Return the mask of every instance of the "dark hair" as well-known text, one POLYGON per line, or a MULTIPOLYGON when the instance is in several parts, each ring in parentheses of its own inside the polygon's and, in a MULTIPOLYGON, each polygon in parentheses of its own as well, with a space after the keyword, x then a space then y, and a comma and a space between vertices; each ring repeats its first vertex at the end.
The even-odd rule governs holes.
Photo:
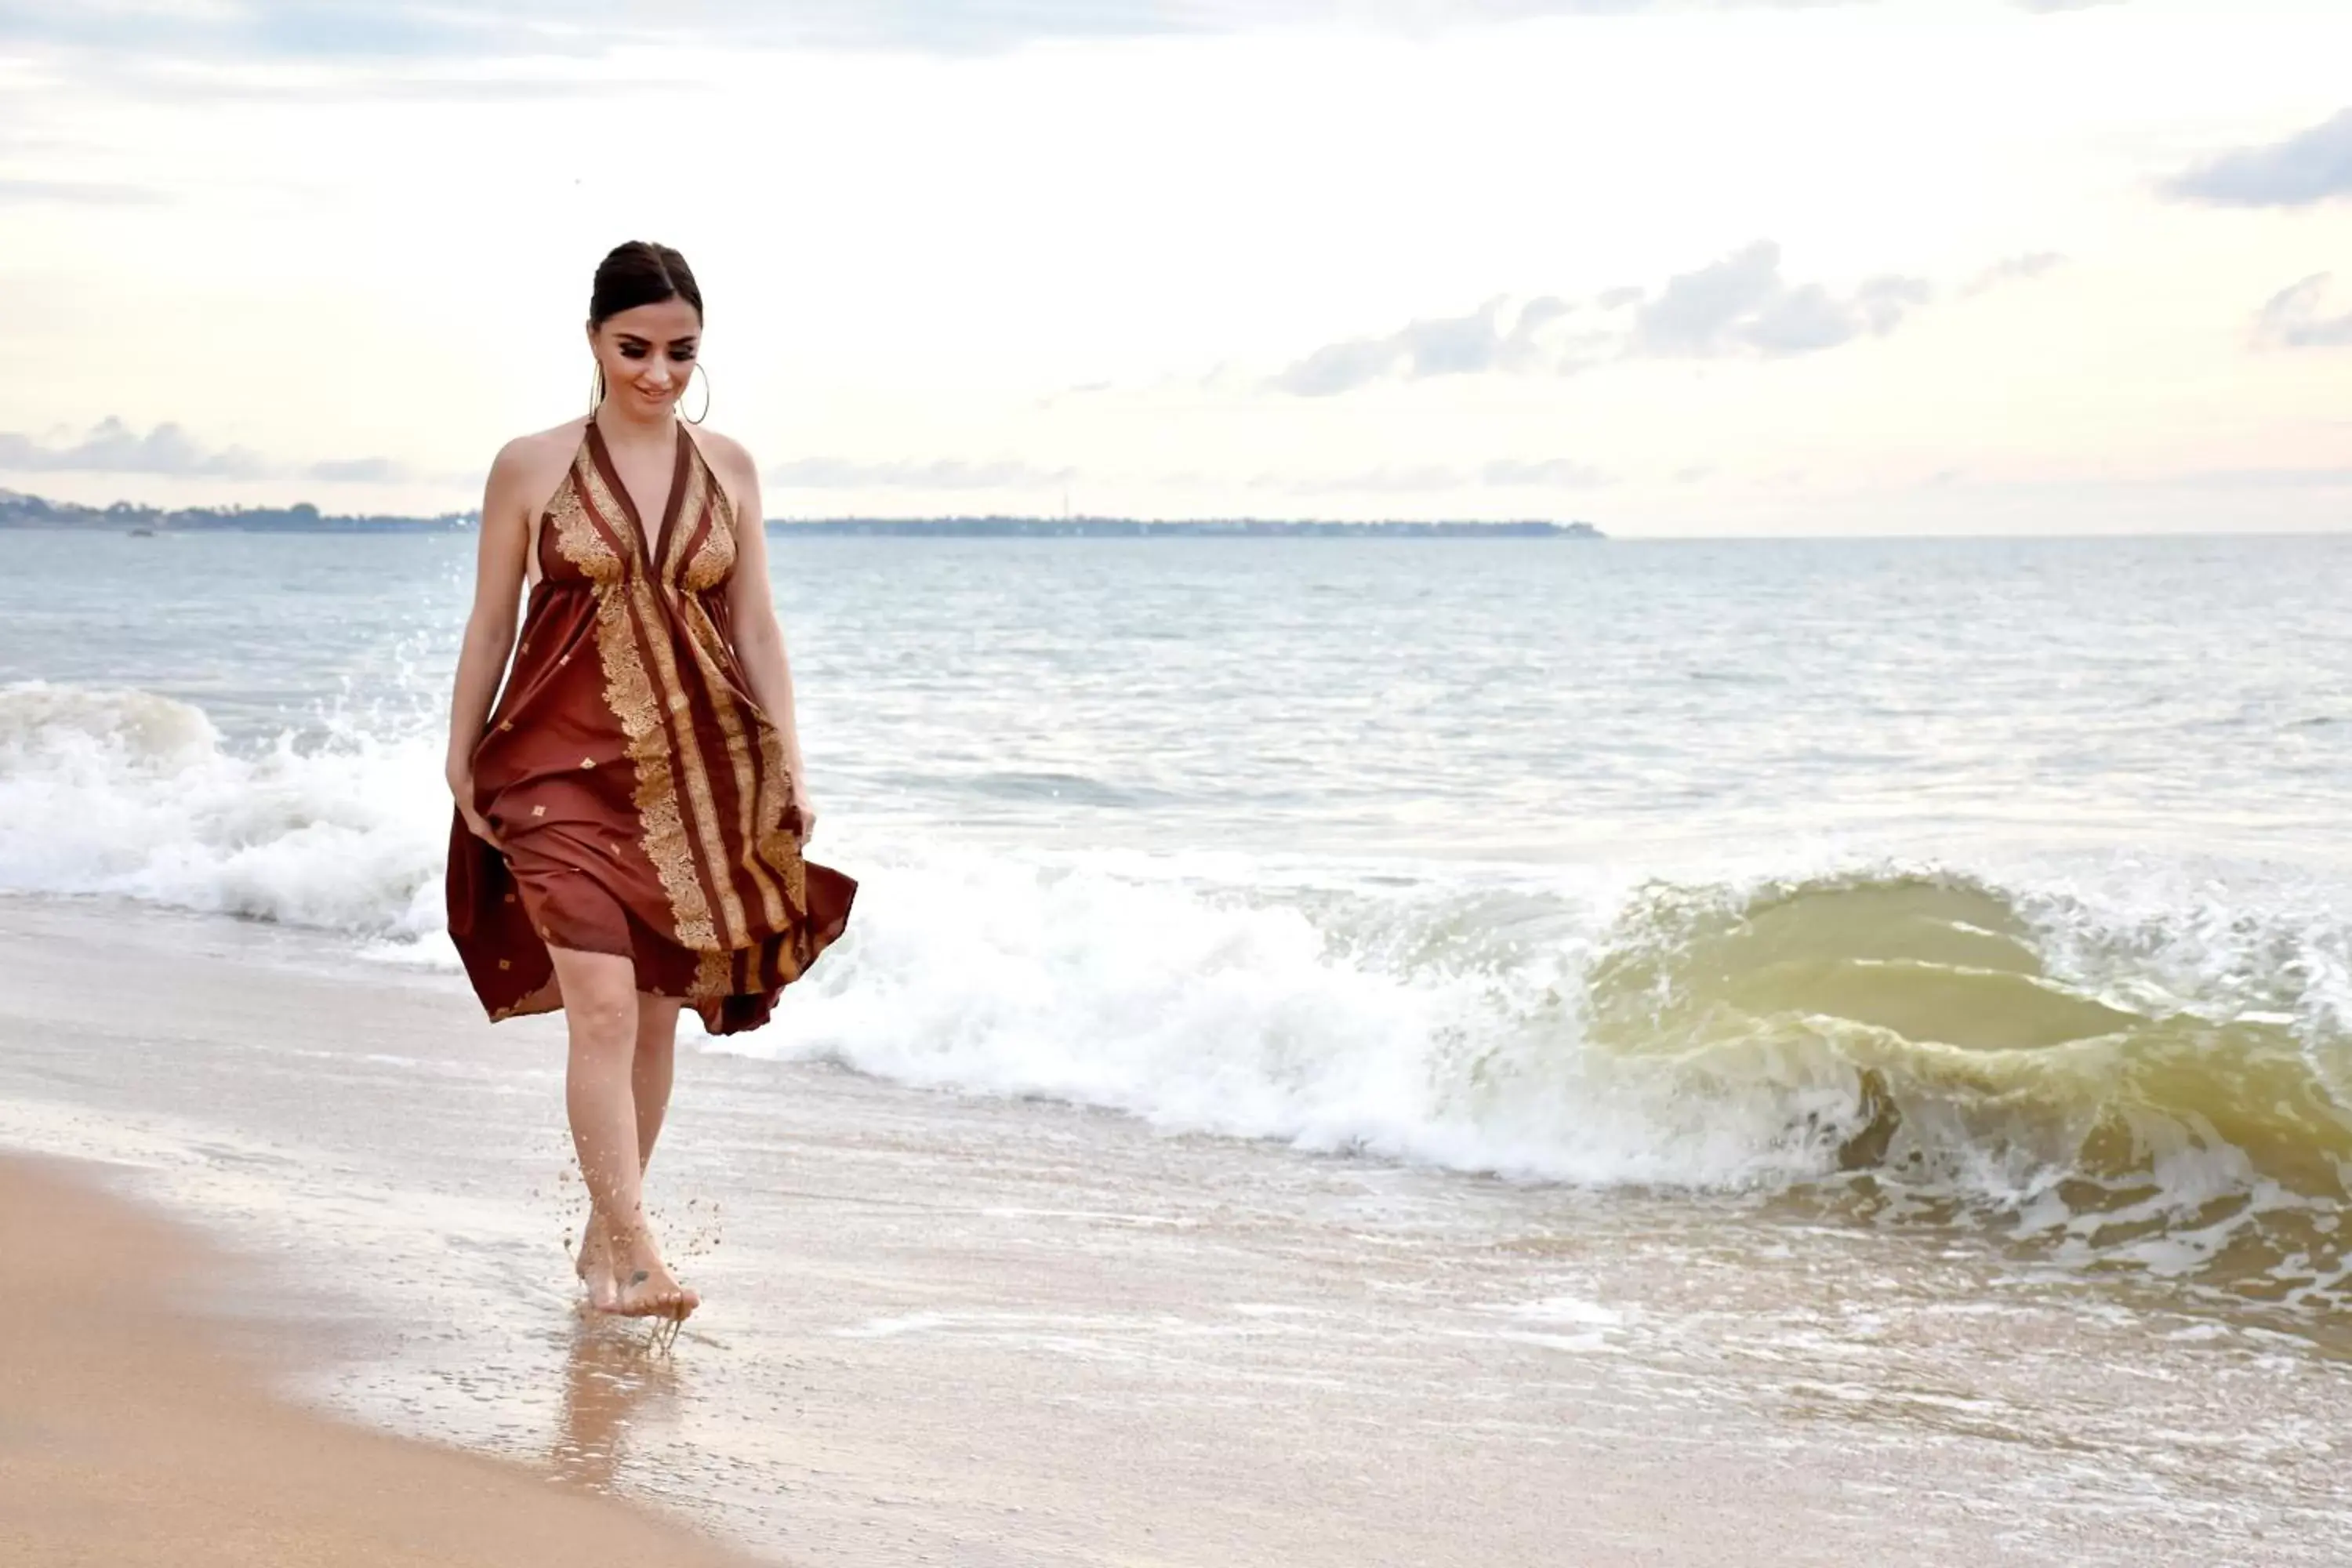
POLYGON ((704 308, 700 290, 684 257, 675 248, 635 239, 616 247, 600 262, 594 276, 588 321, 592 329, 621 311, 677 298, 687 300, 700 318, 704 308))

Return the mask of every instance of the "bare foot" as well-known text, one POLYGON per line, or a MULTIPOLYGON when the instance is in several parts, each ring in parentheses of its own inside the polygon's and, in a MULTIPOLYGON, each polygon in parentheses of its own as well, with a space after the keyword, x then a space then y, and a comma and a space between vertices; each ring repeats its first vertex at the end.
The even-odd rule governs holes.
POLYGON ((699 1305, 698 1295, 679 1284, 662 1261, 648 1231, 641 1227, 614 1250, 620 1263, 616 1272, 618 1296, 611 1310, 624 1316, 667 1318, 680 1321, 699 1305))
POLYGON ((590 1309, 603 1313, 615 1310, 619 1291, 615 1264, 606 1227, 601 1215, 591 1209, 575 1258, 575 1271, 586 1288, 590 1309))

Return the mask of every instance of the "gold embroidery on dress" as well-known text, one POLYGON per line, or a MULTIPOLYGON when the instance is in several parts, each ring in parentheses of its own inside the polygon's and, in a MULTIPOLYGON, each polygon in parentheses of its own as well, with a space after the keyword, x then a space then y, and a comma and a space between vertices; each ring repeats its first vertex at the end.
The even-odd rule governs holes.
MULTIPOLYGON (((713 874, 719 907, 713 912, 694 864, 698 849, 704 868, 725 864, 708 777, 689 734, 674 745, 656 712, 646 749, 660 755, 660 801, 676 842, 660 846, 670 865, 656 858, 653 820, 648 817, 646 847, 670 896, 683 946, 729 948, 748 941, 740 902, 728 879, 713 874), (686 830, 676 790, 682 782, 694 809, 699 844, 692 843, 686 830), (695 931, 709 933, 701 942, 686 937, 691 910, 695 931)), ((659 590, 635 571, 625 576, 614 603, 633 609, 653 656, 649 670, 632 639, 628 645, 629 661, 646 685, 648 702, 659 699, 674 713, 686 709, 688 701, 677 678, 670 626, 656 597, 659 590)), ((588 455, 583 454, 583 476, 590 485, 589 499, 606 519, 625 520, 629 514, 588 455)), ((690 713, 677 721, 690 727, 690 713)))
POLYGON ((676 519, 666 559, 661 563, 664 584, 674 584, 680 580, 680 561, 704 510, 706 500, 706 489, 703 468, 696 453, 689 453, 685 478, 685 489, 682 499, 676 508, 676 519))
POLYGON ((732 573, 737 555, 732 507, 722 485, 711 485, 711 525, 684 569, 682 578, 685 587, 696 593, 707 592, 725 582, 732 573))
POLYGON ((726 582, 732 574, 737 553, 732 529, 714 526, 685 567, 684 584, 694 593, 706 593, 726 582))
MULTIPOLYGON (((717 821, 715 803, 698 748, 689 739, 674 750, 694 810, 704 866, 711 870, 723 925, 720 946, 738 946, 749 940, 743 910, 730 879, 719 873, 728 862, 717 821)), ((631 584, 630 599, 638 605, 653 656, 653 677, 669 693, 673 710, 687 707, 677 666, 670 626, 655 600, 655 589, 639 579, 631 584)), ((690 729, 692 716, 688 712, 677 722, 690 729)))
POLYGON ((572 472, 548 510, 547 521, 554 526, 558 552, 586 575, 599 582, 610 581, 621 574, 622 563, 593 523, 585 515, 578 486, 579 471, 590 462, 583 450, 572 472))
POLYGON ((785 896, 796 912, 806 910, 806 898, 801 848, 798 837, 782 825, 787 798, 793 781, 784 757, 782 734, 772 726, 762 726, 761 740, 764 763, 762 830, 759 844, 759 855, 782 876, 785 896))
MULTIPOLYGON (((740 805, 741 867, 750 876, 772 931, 785 929, 788 907, 794 915, 805 907, 805 892, 796 891, 799 847, 797 840, 782 829, 786 784, 781 738, 750 704, 739 700, 728 668, 732 657, 700 601, 690 596, 684 605, 689 645, 726 742, 740 805), (786 889, 781 899, 772 869, 782 872, 786 889), (748 730, 756 733, 761 755, 753 759, 748 730)), ((701 461, 697 463, 713 518, 703 546, 696 551, 689 573, 710 563, 713 586, 731 571, 736 558, 731 500, 701 461)))
POLYGON ((747 718, 713 652, 719 637, 699 601, 689 599, 685 605, 691 653, 723 737, 739 804, 738 829, 741 843, 740 865, 750 874, 770 931, 781 930, 785 924, 785 911, 775 884, 761 863, 763 839, 781 814, 772 815, 772 776, 756 767, 744 721, 747 718))
MULTIPOLYGON (((634 801, 641 826, 640 847, 654 868, 669 902, 677 942, 688 948, 707 951, 722 947, 696 869, 678 805, 670 747, 655 689, 640 654, 631 619, 635 593, 600 595, 596 607, 597 640, 606 680, 604 700, 621 724, 636 776, 634 801)), ((574 470, 574 483, 586 490, 586 499, 625 541, 633 543, 624 513, 584 450, 574 470)), ((658 647, 657 625, 648 624, 648 639, 658 647)))
POLYGON ((732 994, 731 952, 706 951, 700 954, 696 975, 688 991, 688 999, 698 1002, 720 1000, 732 994))

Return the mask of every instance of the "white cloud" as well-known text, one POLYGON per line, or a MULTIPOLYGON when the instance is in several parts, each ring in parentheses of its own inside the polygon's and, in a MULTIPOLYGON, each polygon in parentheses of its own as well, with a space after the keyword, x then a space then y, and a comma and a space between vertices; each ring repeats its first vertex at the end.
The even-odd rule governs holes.
POLYGON ((2324 122, 2273 143, 2230 152, 2166 182, 2164 191, 2177 199, 2225 206, 2253 207, 2299 207, 2339 198, 2352 198, 2352 108, 2324 122))
POLYGON ((77 440, 46 442, 22 433, 0 432, 0 470, 21 472, 83 471, 126 474, 249 478, 270 471, 261 457, 242 447, 206 448, 193 439, 178 423, 162 422, 142 436, 115 416, 107 416, 77 440))
POLYGON ((1075 468, 1045 469, 1013 458, 979 462, 960 459, 862 461, 826 458, 803 458, 777 464, 764 471, 764 482, 782 489, 879 489, 948 491, 1007 489, 1056 484, 1074 476, 1075 468))
POLYGON ((1782 356, 1820 352, 1865 337, 1885 335, 1933 296, 1926 279, 1899 276, 1874 277, 1844 295, 1819 284, 1790 284, 1780 276, 1779 247, 1768 241, 1752 245, 1730 258, 1671 279, 1657 298, 1637 306, 1628 352, 1659 357, 1782 356))
MULTIPOLYGON (((905 50, 951 56, 998 51, 1037 43, 1229 35, 1258 29, 1315 26, 1415 34, 1534 18, 1618 16, 1692 9, 1673 0, 701 0, 683 5, 581 5, 573 0, 480 0, 460 7, 440 0, 254 0, 236 5, 170 0, 0 0, 0 43, 176 55, 314 60, 455 59, 607 51, 686 43, 728 47, 802 47, 905 50)), ((1802 11, 1822 0, 1698 0, 1700 11, 1802 11)), ((2030 13, 2069 9, 2106 0, 2015 0, 2030 13)))
POLYGON ((1762 240, 1716 264, 1671 278, 1654 298, 1642 288, 1609 289, 1583 306, 1549 294, 1527 301, 1505 319, 1505 300, 1492 300, 1467 316, 1418 320, 1387 336, 1343 341, 1314 351, 1268 379, 1269 389, 1311 398, 1336 395, 1394 377, 1414 380, 1444 375, 1576 372, 1616 360, 1737 357, 1776 358, 1819 352, 1890 331, 1933 296, 1925 279, 1885 275, 1841 293, 1820 284, 1791 284, 1781 276, 1779 246, 1762 240))
POLYGON ((2256 340, 2266 346, 2284 348, 2314 348, 2352 346, 2352 310, 2334 317, 2325 314, 2325 304, 2333 279, 2328 273, 2312 275, 2274 295, 2257 315, 2256 340))
POLYGON ((2029 281, 2044 278, 2066 265, 2069 258, 2062 253, 2045 250, 2021 254, 2004 258, 1987 268, 1960 288, 1959 293, 1962 298, 1970 298, 2009 283, 2029 281))
POLYGON ((1305 396, 1323 396, 1349 391, 1395 373, 1412 379, 1444 375, 1528 371, 1547 367, 1551 356, 1537 336, 1571 309, 1565 302, 1549 295, 1518 307, 1507 329, 1499 321, 1504 301, 1493 300, 1467 316, 1415 321, 1386 337, 1342 342, 1317 350, 1270 379, 1273 389, 1305 396))
POLYGON ((385 482, 407 477, 404 466, 384 457, 324 460, 303 464, 275 463, 243 447, 210 447, 198 441, 177 422, 160 422, 142 435, 118 417, 109 416, 79 438, 44 439, 22 433, 0 431, 0 471, 25 473, 88 473, 245 480, 278 477, 300 477, 328 482, 385 482))
POLYGON ((1353 492, 1370 494, 1431 494, 1481 489, 1589 489, 1609 485, 1612 478, 1601 469, 1569 458, 1496 458, 1475 465, 1385 465, 1360 470, 1302 476, 1272 473, 1256 476, 1252 488, 1303 494, 1353 492))

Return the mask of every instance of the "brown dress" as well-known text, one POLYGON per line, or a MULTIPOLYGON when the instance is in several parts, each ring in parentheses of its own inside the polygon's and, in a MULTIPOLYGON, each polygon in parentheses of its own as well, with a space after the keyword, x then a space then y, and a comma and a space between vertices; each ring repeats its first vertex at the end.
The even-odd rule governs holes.
POLYGON ((477 993, 493 1020, 561 1007, 550 945, 631 957, 639 991, 686 999, 714 1035, 754 1028, 767 1021, 780 993, 844 931, 856 882, 801 857, 801 825, 778 731, 754 701, 732 646, 725 592, 736 561, 735 520, 726 494, 682 425, 666 513, 655 531, 645 529, 593 420, 536 532, 539 567, 511 669, 471 761, 477 806, 508 847, 501 856, 454 816, 447 868, 448 929, 477 993))

